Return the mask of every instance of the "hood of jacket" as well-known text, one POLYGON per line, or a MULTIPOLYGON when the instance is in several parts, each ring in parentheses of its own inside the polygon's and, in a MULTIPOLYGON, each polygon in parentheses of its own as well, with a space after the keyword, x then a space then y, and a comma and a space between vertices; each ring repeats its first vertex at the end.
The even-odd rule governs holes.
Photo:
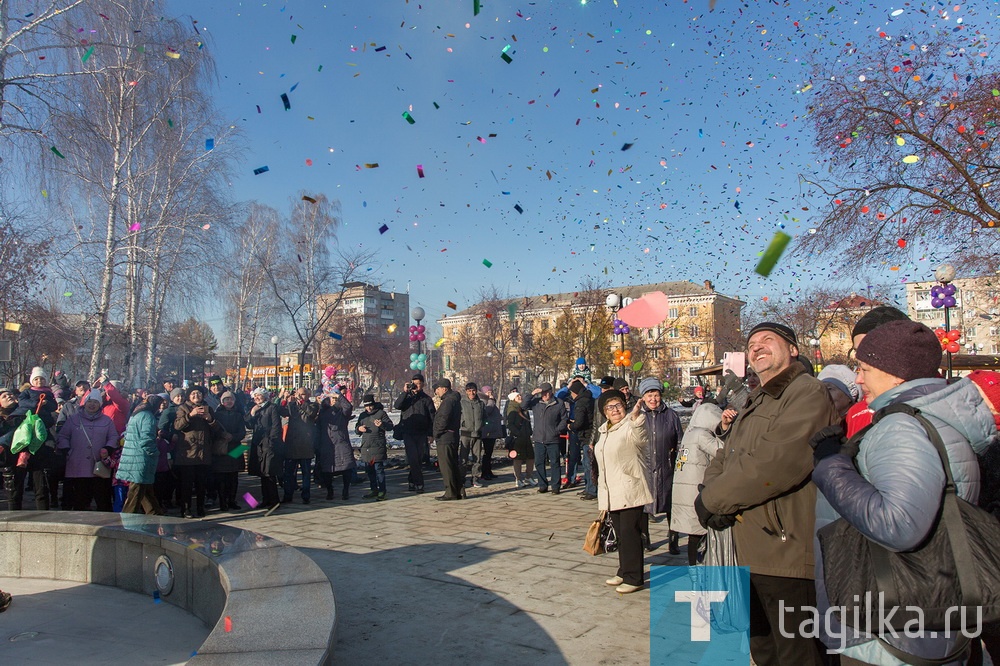
POLYGON ((722 409, 718 405, 710 403, 703 403, 694 410, 688 428, 701 428, 714 431, 715 427, 721 422, 722 409))
POLYGON ((964 379, 949 385, 945 379, 933 378, 912 380, 883 393, 871 403, 871 408, 876 411, 891 404, 905 402, 954 429, 970 444, 976 453, 982 455, 994 440, 997 430, 992 414, 983 401, 981 395, 970 380, 964 379))

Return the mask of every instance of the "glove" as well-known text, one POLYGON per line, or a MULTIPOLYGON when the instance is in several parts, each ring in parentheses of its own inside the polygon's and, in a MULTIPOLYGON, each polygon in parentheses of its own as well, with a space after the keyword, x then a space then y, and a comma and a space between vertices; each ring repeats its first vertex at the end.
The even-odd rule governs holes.
POLYGON ((814 451, 814 458, 816 462, 835 454, 840 453, 842 447, 845 442, 843 428, 839 425, 828 426, 820 430, 811 437, 809 442, 814 451))
POLYGON ((702 527, 707 528, 709 527, 709 521, 716 516, 705 507, 702 498, 700 491, 694 502, 694 507, 698 520, 702 527))
POLYGON ((717 515, 712 515, 707 522, 706 528, 707 527, 717 531, 721 531, 730 528, 737 522, 735 515, 725 515, 719 514, 717 515))

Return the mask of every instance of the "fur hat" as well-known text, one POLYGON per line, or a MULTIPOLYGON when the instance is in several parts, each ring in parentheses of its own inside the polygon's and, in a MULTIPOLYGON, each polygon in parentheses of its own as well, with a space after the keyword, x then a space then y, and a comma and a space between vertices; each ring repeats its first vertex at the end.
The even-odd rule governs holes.
POLYGON ((938 377, 942 354, 941 343, 933 332, 926 326, 918 322, 894 320, 877 327, 865 335, 857 350, 857 360, 905 381, 923 378, 938 377))

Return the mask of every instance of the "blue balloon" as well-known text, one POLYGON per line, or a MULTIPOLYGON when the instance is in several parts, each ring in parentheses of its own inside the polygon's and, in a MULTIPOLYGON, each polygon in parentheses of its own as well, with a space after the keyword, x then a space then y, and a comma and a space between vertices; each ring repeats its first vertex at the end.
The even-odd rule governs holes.
POLYGON ((946 296, 944 299, 944 307, 951 308, 956 306, 956 299, 952 296, 946 296))

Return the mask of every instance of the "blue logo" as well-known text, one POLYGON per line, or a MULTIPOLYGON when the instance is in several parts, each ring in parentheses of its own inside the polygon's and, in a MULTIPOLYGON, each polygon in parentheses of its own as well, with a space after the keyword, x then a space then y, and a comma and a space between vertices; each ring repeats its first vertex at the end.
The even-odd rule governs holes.
POLYGON ((749 654, 750 572, 748 567, 697 566, 693 567, 653 566, 650 573, 650 663, 655 665, 684 663, 714 665, 730 663, 746 666, 749 654))

